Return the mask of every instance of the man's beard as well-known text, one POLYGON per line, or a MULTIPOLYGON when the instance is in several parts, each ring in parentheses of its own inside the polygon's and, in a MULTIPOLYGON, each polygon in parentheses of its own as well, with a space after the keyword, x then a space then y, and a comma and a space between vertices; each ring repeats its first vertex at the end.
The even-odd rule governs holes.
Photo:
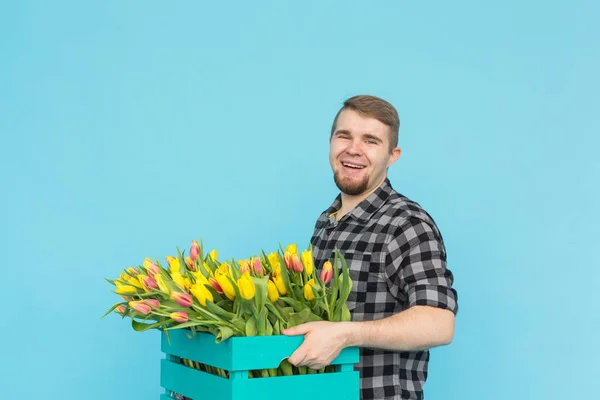
POLYGON ((339 172, 334 172, 334 180, 336 184, 340 191, 346 194, 351 196, 355 196, 359 195, 363 193, 367 190, 368 184, 368 175, 365 174, 363 179, 359 181, 355 181, 350 179, 344 179, 339 176, 339 172))

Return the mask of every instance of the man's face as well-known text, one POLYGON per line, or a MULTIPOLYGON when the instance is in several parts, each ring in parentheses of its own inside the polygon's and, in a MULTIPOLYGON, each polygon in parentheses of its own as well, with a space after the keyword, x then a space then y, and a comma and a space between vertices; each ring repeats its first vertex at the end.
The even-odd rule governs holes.
POLYGON ((334 173, 334 180, 340 191, 348 195, 355 196, 371 192, 385 180, 387 167, 394 163, 400 156, 400 150, 397 146, 390 154, 389 127, 376 119, 364 116, 353 110, 347 109, 341 112, 338 118, 336 126, 330 142, 330 152, 329 157, 331 167, 334 173))

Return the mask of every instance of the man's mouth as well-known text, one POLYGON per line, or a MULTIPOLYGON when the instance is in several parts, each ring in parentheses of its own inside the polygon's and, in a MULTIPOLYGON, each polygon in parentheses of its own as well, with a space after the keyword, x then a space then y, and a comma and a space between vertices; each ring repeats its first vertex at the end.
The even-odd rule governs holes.
POLYGON ((341 164, 345 167, 359 170, 365 168, 365 166, 363 165, 353 163, 345 162, 341 162, 341 164))

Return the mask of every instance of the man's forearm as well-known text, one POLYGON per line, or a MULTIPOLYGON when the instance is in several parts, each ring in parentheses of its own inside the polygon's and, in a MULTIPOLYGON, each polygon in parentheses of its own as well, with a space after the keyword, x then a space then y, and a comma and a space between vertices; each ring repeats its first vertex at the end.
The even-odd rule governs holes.
POLYGON ((414 306, 404 311, 384 319, 374 321, 352 322, 348 324, 348 345, 373 348, 403 351, 425 350, 434 347, 449 344, 452 340, 454 332, 454 315, 451 311, 425 306, 414 306))

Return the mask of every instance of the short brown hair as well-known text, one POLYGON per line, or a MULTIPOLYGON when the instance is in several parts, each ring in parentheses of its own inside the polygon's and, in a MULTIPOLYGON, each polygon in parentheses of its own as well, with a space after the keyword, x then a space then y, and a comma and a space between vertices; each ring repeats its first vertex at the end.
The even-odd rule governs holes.
POLYGON ((335 131, 338 118, 342 111, 346 109, 350 109, 378 120, 389 127, 390 135, 389 134, 390 144, 390 152, 398 145, 398 135, 400 123, 399 117, 397 111, 392 104, 380 98, 369 95, 357 95, 346 100, 341 108, 336 115, 331 130, 331 137, 335 131))

